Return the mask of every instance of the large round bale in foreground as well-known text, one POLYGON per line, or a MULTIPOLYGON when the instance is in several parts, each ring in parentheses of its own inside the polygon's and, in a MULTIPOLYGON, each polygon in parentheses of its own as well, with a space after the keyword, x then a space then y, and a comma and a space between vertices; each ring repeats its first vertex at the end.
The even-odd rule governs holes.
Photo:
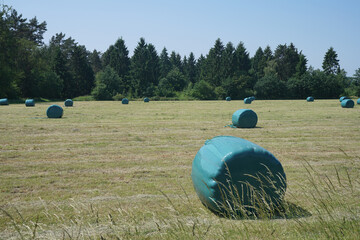
POLYGON ((244 101, 245 104, 251 104, 252 102, 251 98, 245 98, 244 101))
POLYGON ((145 103, 149 102, 151 100, 147 97, 145 97, 144 100, 145 103))
POLYGON ((357 104, 360 104, 360 98, 357 99, 357 104))
POLYGON ((340 97, 339 101, 341 102, 346 99, 350 99, 346 96, 341 96, 343 97, 340 97))
POLYGON ((226 97, 226 101, 231 101, 231 97, 227 96, 229 97, 226 97))
POLYGON ((35 106, 35 102, 34 99, 26 99, 25 104, 26 107, 31 107, 35 106))
POLYGON ((350 99, 346 99, 341 102, 341 106, 344 108, 353 108, 354 106, 354 101, 350 99))
POLYGON ((122 104, 128 104, 129 102, 130 101, 126 98, 123 98, 122 100, 122 104))
POLYGON ((244 139, 231 136, 219 136, 205 142, 205 145, 200 148, 193 161, 191 176, 196 193, 204 205, 213 211, 219 213, 225 213, 232 209, 241 207, 250 211, 258 206, 259 202, 275 207, 281 204, 286 190, 286 176, 282 166, 275 156, 265 149, 251 142, 244 139))
POLYGON ((8 99, 6 98, 2 98, 4 99, 0 99, 0 105, 9 105, 8 99))
POLYGON ((306 101, 307 99, 307 102, 313 102, 314 100, 315 99, 311 96, 307 97, 306 101))
POLYGON ((49 106, 46 112, 48 118, 61 118, 63 115, 63 108, 58 105, 54 105, 56 104, 49 106))
POLYGON ((66 99, 64 103, 65 106, 68 107, 72 107, 73 105, 73 100, 71 99, 66 99))
POLYGON ((239 128, 253 128, 256 126, 258 119, 257 115, 253 110, 249 109, 240 109, 236 111, 235 111, 232 116, 232 121, 233 125, 239 128))

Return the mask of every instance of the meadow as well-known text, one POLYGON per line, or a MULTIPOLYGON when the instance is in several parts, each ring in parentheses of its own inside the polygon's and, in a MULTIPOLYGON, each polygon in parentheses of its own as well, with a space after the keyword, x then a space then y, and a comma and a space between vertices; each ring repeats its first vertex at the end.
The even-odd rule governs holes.
MULTIPOLYGON (((36 107, 27 107, 23 104, 11 104, 0 108, 0 239, 360 239, 360 106, 356 105, 353 109, 341 108, 338 99, 309 102, 302 100, 256 100, 249 106, 240 101, 187 101, 151 102, 131 101, 127 106, 115 101, 74 102, 74 107, 64 108, 63 119, 46 119, 46 110, 52 103, 36 103, 36 107), (206 140, 219 135, 228 135, 244 138, 265 148, 274 154, 284 167, 288 185, 285 198, 288 207, 286 215, 272 218, 244 219, 236 220, 218 217, 204 207, 195 193, 190 175, 193 158, 206 140), (232 113, 241 108, 250 108, 257 113, 259 119, 256 129, 236 129, 224 126, 230 124, 232 113)), ((61 106, 64 102, 55 102, 61 106)))

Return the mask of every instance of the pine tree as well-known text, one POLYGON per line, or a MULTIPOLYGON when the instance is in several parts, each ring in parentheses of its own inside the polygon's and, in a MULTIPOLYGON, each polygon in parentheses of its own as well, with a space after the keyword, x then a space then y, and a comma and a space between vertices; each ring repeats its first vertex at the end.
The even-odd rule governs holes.
POLYGON ((167 51, 168 50, 164 47, 161 53, 159 58, 160 72, 160 79, 161 79, 167 76, 167 75, 171 69, 171 64, 167 51))
POLYGON ((336 74, 340 72, 340 67, 337 53, 336 52, 333 48, 334 47, 330 47, 326 53, 324 57, 323 63, 322 65, 323 71, 327 74, 336 74))
POLYGON ((299 61, 299 54, 297 50, 293 44, 291 43, 288 47, 286 44, 282 45, 280 43, 276 49, 274 55, 274 59, 276 63, 276 68, 277 74, 280 80, 285 82, 296 73, 296 67, 299 61))
POLYGON ((246 50, 245 46, 244 46, 243 42, 240 42, 236 48, 235 51, 234 56, 235 72, 235 76, 247 75, 251 67, 251 63, 250 59, 249 54, 246 50))
POLYGON ((205 75, 205 80, 211 84, 211 85, 216 87, 221 85, 222 81, 224 80, 224 76, 223 71, 224 73, 223 60, 224 46, 220 39, 217 39, 214 45, 214 47, 210 49, 208 54, 206 58, 206 70, 204 71, 205 75))

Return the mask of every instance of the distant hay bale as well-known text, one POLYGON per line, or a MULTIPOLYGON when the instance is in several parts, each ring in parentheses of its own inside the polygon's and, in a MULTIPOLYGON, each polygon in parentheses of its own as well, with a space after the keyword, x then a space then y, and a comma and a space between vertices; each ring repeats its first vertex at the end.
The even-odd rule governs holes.
POLYGON ((226 97, 226 101, 231 101, 231 97, 227 96, 229 97, 226 97))
POLYGON ((0 105, 9 105, 8 99, 6 98, 2 98, 4 99, 0 99, 0 105))
POLYGON ((346 99, 350 99, 346 96, 341 96, 343 97, 340 97, 339 101, 341 102, 346 99))
POLYGON ((256 126, 258 119, 257 115, 253 110, 247 109, 240 109, 236 111, 235 111, 232 116, 232 122, 235 127, 242 128, 253 128, 256 126))
POLYGON ((251 104, 252 102, 251 98, 245 98, 244 101, 245 104, 251 104))
POLYGON ((130 101, 126 98, 123 98, 122 100, 122 104, 128 104, 129 102, 130 101))
POLYGON ((58 105, 54 105, 56 104, 49 106, 46 112, 48 118, 61 118, 63 115, 63 108, 58 105))
POLYGON ((360 98, 357 99, 357 104, 360 104, 360 98))
POLYGON ((256 99, 255 96, 252 96, 248 98, 252 99, 250 100, 253 101, 256 99))
POLYGON ((306 101, 307 99, 307 102, 313 102, 314 100, 315 99, 311 96, 307 97, 306 101))
POLYGON ((341 102, 341 106, 344 108, 353 108, 354 106, 354 101, 350 99, 346 99, 341 102))
POLYGON ((269 151, 256 144, 241 138, 230 136, 217 136, 210 140, 207 140, 197 153, 193 161, 191 175, 193 185, 198 196, 202 203, 213 212, 230 217, 231 213, 238 214, 242 213, 241 205, 246 210, 251 212, 261 210, 263 206, 259 203, 275 208, 281 204, 284 198, 287 185, 286 182, 286 175, 280 161, 269 151))
POLYGON ((65 106, 68 107, 72 107, 73 105, 73 100, 71 99, 66 99, 64 103, 65 106))
POLYGON ((35 102, 34 99, 26 99, 25 104, 26 107, 34 107, 35 106, 35 102))
POLYGON ((147 97, 145 97, 144 100, 145 103, 149 102, 151 100, 147 97))

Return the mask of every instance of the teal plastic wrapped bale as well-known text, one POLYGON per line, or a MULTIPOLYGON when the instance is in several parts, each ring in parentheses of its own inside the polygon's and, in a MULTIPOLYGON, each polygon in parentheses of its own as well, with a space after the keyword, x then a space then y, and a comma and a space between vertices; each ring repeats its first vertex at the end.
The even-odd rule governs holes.
POLYGON ((58 105, 53 105, 49 106, 46 112, 48 118, 61 118, 63 115, 63 108, 58 105))
POLYGON ((241 138, 229 136, 219 136, 205 142, 205 145, 200 148, 193 161, 191 175, 194 187, 197 194, 203 204, 214 212, 227 215, 235 209, 244 209, 249 211, 256 210, 260 201, 269 206, 275 207, 281 205, 286 189, 286 176, 282 166, 275 156, 265 149, 251 142, 241 138))
POLYGON ((249 109, 240 109, 236 111, 235 111, 232 116, 232 122, 235 127, 242 128, 253 128, 256 126, 258 119, 257 115, 253 110, 249 109))
POLYGON ((341 102, 341 106, 344 108, 353 108, 354 106, 354 101, 350 99, 346 99, 341 102))
POLYGON ((229 97, 226 97, 226 101, 231 101, 231 97, 227 96, 229 97))
POLYGON ((340 97, 339 101, 341 102, 346 99, 350 99, 346 96, 341 96, 343 97, 340 97))
POLYGON ((255 96, 252 96, 248 98, 252 99, 250 100, 253 101, 256 99, 255 96))
POLYGON ((6 98, 2 98, 4 99, 0 99, 0 105, 9 105, 8 99, 6 98))
POLYGON ((313 102, 314 100, 315 99, 311 96, 307 97, 306 101, 307 99, 307 102, 313 102))
POLYGON ((26 99, 25 104, 26 107, 31 107, 35 106, 35 102, 34 99, 26 99))
POLYGON ((360 104, 360 98, 357 99, 357 104, 360 104))
POLYGON ((71 99, 66 99, 64 103, 65 106, 68 107, 72 107, 73 105, 73 100, 71 99))
POLYGON ((130 101, 126 98, 123 98, 122 100, 122 104, 128 104, 129 102, 130 101))
POLYGON ((251 104, 252 102, 251 98, 245 98, 244 101, 245 104, 251 104))
POLYGON ((149 98, 145 97, 144 100, 145 103, 149 102, 151 100, 149 98))

